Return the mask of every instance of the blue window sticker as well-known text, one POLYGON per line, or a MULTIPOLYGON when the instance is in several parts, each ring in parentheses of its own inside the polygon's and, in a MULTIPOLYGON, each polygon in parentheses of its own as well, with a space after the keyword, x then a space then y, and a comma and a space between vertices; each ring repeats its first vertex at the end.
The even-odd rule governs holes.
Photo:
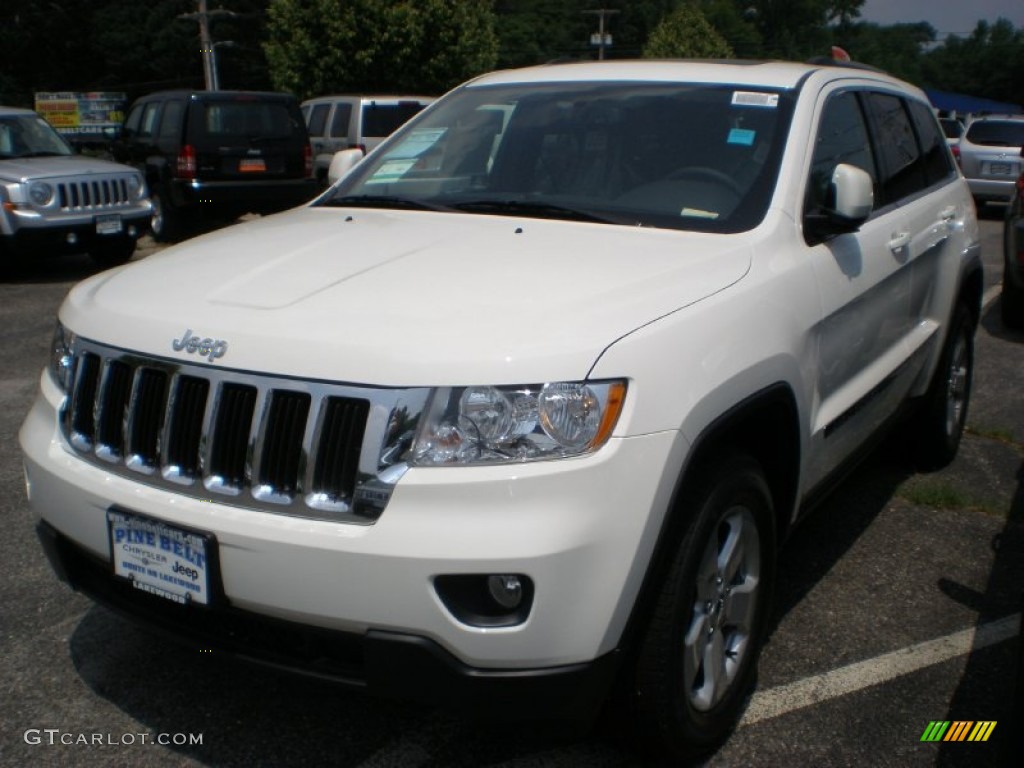
POLYGON ((727 139, 728 144, 748 146, 753 146, 756 136, 756 131, 748 129, 732 128, 729 133, 727 139))

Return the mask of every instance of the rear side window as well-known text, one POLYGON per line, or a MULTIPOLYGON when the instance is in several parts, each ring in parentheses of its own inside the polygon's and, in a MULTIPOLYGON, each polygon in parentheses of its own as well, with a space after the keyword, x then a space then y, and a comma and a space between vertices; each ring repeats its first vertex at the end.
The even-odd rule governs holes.
POLYGON ((336 103, 335 109, 330 128, 330 137, 335 138, 340 138, 347 137, 351 118, 352 108, 352 104, 347 102, 336 103))
POLYGON ((867 172, 875 182, 876 194, 879 176, 871 149, 867 125, 857 95, 852 92, 841 92, 830 97, 825 107, 815 144, 805 210, 813 212, 832 207, 834 201, 829 199, 832 188, 831 179, 836 166, 842 163, 855 166, 867 172))
POLYGON ((396 104, 378 104, 372 103, 363 105, 363 116, 362 127, 364 136, 377 137, 384 137, 388 136, 409 119, 423 109, 423 105, 418 102, 400 102, 396 104))
POLYGON ((880 163, 881 178, 880 182, 881 204, 891 203, 912 195, 928 186, 925 170, 925 160, 921 153, 911 121, 903 100, 892 94, 873 92, 867 94, 867 103, 874 119, 880 163))
POLYGON ((930 108, 923 103, 912 101, 908 103, 918 136, 922 152, 926 177, 928 185, 935 184, 953 175, 953 168, 950 154, 945 139, 930 108))
POLYGON ((165 103, 159 130, 159 138, 174 140, 179 136, 183 106, 183 101, 179 100, 172 100, 165 103))
POLYGON ((204 137, 254 139, 278 139, 289 138, 297 133, 298 126, 286 103, 253 101, 204 101, 197 104, 197 118, 191 119, 193 136, 200 138, 204 137))
POLYGON ((308 116, 308 125, 310 136, 323 136, 328 114, 330 108, 330 104, 316 104, 308 116))
POLYGON ((1024 120, 1016 121, 983 120, 972 123, 967 130, 965 138, 972 143, 987 146, 1024 146, 1024 120))
POLYGON ((148 104, 144 107, 138 132, 139 137, 151 137, 154 133, 160 104, 155 102, 148 104))

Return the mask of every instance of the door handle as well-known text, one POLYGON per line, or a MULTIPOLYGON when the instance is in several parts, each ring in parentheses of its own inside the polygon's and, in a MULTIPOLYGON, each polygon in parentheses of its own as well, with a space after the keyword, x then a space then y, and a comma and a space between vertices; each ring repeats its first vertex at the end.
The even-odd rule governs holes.
POLYGON ((892 235, 888 244, 890 249, 895 252, 900 250, 909 245, 911 237, 909 232, 899 232, 892 235))
POLYGON ((952 222, 956 218, 956 206, 950 206, 945 208, 940 212, 939 217, 941 221, 948 223, 952 222))

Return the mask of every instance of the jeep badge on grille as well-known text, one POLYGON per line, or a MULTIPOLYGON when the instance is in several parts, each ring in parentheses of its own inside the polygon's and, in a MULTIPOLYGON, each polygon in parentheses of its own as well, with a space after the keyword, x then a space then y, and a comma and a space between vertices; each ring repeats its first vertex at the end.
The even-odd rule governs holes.
POLYGON ((190 354, 197 354, 207 357, 208 361, 212 363, 217 359, 223 357, 226 352, 228 344, 223 340, 215 340, 209 337, 201 339, 197 336, 192 336, 192 329, 187 329, 181 338, 172 340, 172 346, 175 351, 184 351, 190 354))

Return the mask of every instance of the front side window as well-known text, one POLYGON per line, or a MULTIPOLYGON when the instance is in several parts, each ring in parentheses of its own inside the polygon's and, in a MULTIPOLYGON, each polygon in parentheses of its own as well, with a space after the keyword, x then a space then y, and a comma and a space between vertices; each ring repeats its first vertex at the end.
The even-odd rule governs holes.
POLYGON ((825 106, 815 140, 805 208, 805 213, 816 213, 833 207, 832 192, 832 179, 836 166, 840 164, 853 165, 867 172, 875 182, 876 190, 879 177, 869 137, 866 121, 857 94, 851 90, 832 95, 825 106))
POLYGON ((671 83, 569 83, 464 87, 403 128, 348 176, 320 205, 366 205, 429 208, 487 214, 531 216, 717 232, 736 232, 754 227, 763 218, 773 191, 792 111, 792 94, 765 89, 671 83))

